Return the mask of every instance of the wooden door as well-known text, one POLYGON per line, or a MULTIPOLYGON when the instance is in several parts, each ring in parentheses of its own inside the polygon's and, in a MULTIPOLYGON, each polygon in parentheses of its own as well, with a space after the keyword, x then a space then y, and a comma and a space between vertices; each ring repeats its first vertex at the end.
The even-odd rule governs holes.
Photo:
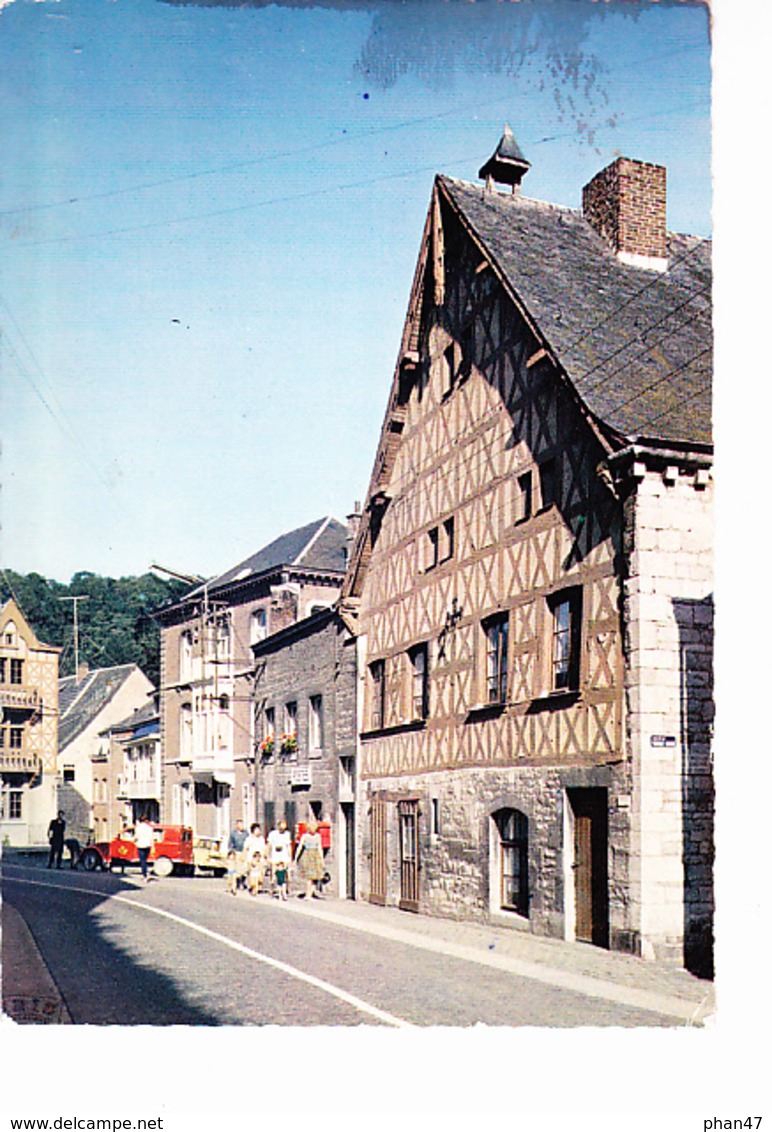
POLYGON ((592 943, 593 924, 592 903, 592 819, 587 815, 575 815, 574 824, 574 883, 576 916, 575 929, 575 938, 592 943))
POLYGON ((383 799, 373 797, 370 810, 371 828, 370 894, 369 901, 375 904, 385 905, 386 901, 387 877, 387 802, 383 799))
POLYGON ((418 849, 418 800, 411 800, 399 802, 400 840, 400 896, 399 907, 405 910, 417 912, 419 895, 418 888, 418 872, 419 868, 418 849))
POLYGON ((356 877, 355 866, 356 845, 355 840, 355 816, 354 803, 341 803, 344 822, 345 882, 345 898, 352 900, 356 899, 355 888, 355 881, 356 877))
POLYGON ((600 788, 568 790, 574 818, 574 862, 575 938, 602 947, 608 947, 608 819, 607 790, 600 788))

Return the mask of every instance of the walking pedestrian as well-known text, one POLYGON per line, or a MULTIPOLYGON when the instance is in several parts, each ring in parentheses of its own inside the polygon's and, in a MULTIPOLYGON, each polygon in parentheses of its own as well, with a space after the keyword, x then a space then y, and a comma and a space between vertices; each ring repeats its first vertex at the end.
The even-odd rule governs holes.
POLYGON ((302 835, 296 848, 295 859, 301 879, 305 881, 306 888, 304 892, 298 894, 301 898, 306 896, 321 899, 320 884, 324 871, 323 853, 321 836, 316 821, 311 821, 302 835))
POLYGON ((143 815, 136 824, 134 832, 134 840, 137 848, 142 875, 144 883, 148 883, 150 879, 148 871, 148 863, 149 855, 154 843, 155 835, 153 827, 143 815))
POLYGON ((265 870, 267 847, 265 839, 262 835, 260 825, 255 822, 250 827, 250 831, 244 845, 244 851, 247 859, 248 869, 248 889, 252 895, 257 895, 262 886, 265 870))
POLYGON ((47 868, 51 868, 55 860, 57 869, 61 868, 62 857, 64 846, 64 837, 66 825, 63 811, 59 810, 56 818, 52 819, 48 828, 49 856, 47 868))
POLYGON ((271 831, 268 837, 268 847, 274 882, 274 897, 286 900, 288 896, 288 872, 291 859, 291 837, 286 821, 280 820, 277 828, 271 831))
POLYGON ((227 854, 227 892, 235 897, 238 893, 238 883, 239 875, 238 870, 237 855, 235 850, 230 850, 227 854))
POLYGON ((228 852, 233 851, 236 855, 237 881, 237 887, 241 888, 245 887, 248 865, 245 845, 248 835, 242 820, 238 819, 235 827, 230 833, 227 846, 228 852))

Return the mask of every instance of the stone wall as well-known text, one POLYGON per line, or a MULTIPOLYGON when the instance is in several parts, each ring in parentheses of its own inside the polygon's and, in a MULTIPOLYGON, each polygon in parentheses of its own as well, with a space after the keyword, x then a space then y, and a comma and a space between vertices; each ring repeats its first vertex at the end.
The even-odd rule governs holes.
POLYGON ((338 895, 343 832, 339 809, 340 758, 356 755, 355 711, 356 677, 355 644, 336 615, 326 612, 304 620, 274 639, 265 641, 258 651, 255 690, 258 737, 262 734, 262 714, 266 708, 274 708, 277 733, 281 734, 284 705, 290 701, 297 703, 297 752, 282 756, 276 743, 272 757, 256 759, 256 792, 258 821, 268 827, 283 818, 291 825, 316 817, 331 823, 333 842, 324 859, 331 878, 327 891, 338 895), (310 697, 322 697, 322 748, 314 751, 309 746, 310 697), (292 778, 303 769, 309 771, 310 785, 293 785, 292 778))
POLYGON ((507 769, 479 768, 366 781, 359 785, 359 898, 368 900, 372 851, 369 811, 374 794, 389 800, 387 843, 387 904, 397 905, 400 900, 400 850, 397 801, 401 796, 419 797, 419 900, 421 912, 456 919, 482 920, 560 938, 573 939, 574 923, 567 915, 566 885, 573 885, 573 848, 567 826, 568 790, 598 788, 607 791, 609 818, 609 928, 612 947, 631 950, 628 902, 629 782, 625 768, 619 765, 601 767, 571 768, 526 766, 507 769), (528 916, 501 909, 498 872, 499 839, 492 815, 504 808, 517 809, 528 818, 528 916))
POLYGON ((645 956, 683 961, 704 974, 712 969, 712 924, 713 794, 711 761, 713 624, 712 571, 712 488, 706 468, 685 462, 669 464, 660 457, 634 463, 628 473, 625 513, 625 553, 628 575, 623 591, 626 650, 627 735, 634 775, 632 852, 634 861, 631 892, 640 951, 645 956))

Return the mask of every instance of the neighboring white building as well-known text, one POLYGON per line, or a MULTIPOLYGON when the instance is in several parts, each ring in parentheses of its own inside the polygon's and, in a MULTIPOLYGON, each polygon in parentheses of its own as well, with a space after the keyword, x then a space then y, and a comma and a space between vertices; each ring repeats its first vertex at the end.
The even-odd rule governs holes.
POLYGON ((93 777, 93 824, 96 841, 107 841, 125 826, 132 824, 143 815, 153 822, 159 822, 162 784, 161 769, 159 715, 156 696, 127 718, 113 725, 101 734, 99 747, 92 757, 93 777))
POLYGON ((93 759, 106 741, 103 733, 113 725, 125 720, 136 710, 144 706, 153 691, 153 685, 136 664, 129 664, 90 671, 81 665, 77 676, 63 677, 59 682, 60 717, 59 722, 58 765, 59 776, 58 807, 64 811, 68 833, 85 842, 93 829, 94 779, 93 759))

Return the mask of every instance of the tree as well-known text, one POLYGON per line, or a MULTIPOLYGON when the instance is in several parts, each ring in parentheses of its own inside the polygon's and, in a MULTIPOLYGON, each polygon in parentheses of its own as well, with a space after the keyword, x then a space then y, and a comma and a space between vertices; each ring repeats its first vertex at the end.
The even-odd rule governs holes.
POLYGON ((107 578, 85 571, 78 571, 67 585, 34 573, 23 575, 5 569, 0 576, 0 601, 4 602, 12 595, 41 642, 61 648, 60 675, 72 674, 75 665, 72 603, 59 599, 83 596, 89 600, 78 603, 79 659, 91 668, 136 663, 156 687, 160 677, 160 630, 153 614, 162 606, 179 598, 188 588, 185 584, 172 580, 161 579, 150 573, 117 579, 107 578))

